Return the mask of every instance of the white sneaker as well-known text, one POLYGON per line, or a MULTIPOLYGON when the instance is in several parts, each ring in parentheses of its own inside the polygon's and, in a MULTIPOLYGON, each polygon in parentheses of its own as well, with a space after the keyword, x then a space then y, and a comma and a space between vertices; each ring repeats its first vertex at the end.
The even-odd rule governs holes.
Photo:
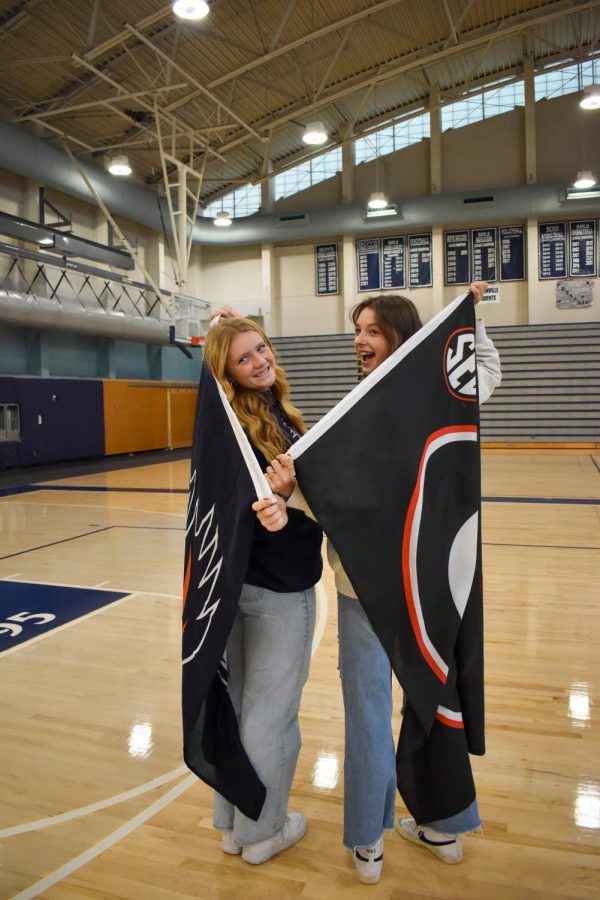
POLYGON ((353 851, 353 858, 360 882, 364 884, 374 884, 378 882, 381 876, 383 863, 383 833, 376 842, 366 847, 356 847, 353 851))
POLYGON ((235 841, 233 830, 222 830, 221 847, 222 851, 231 855, 238 855, 242 853, 242 846, 235 841))
POLYGON ((302 814, 297 812, 288 814, 283 826, 278 832, 262 841, 244 846, 242 850, 242 857, 245 862, 255 865, 263 863, 274 856, 293 845, 303 837, 307 830, 306 821, 302 814))
POLYGON ((461 862, 463 854, 461 836, 437 832, 428 827, 418 826, 413 818, 404 818, 399 820, 396 826, 397 832, 410 841, 428 849, 444 862, 448 864, 457 864, 461 862))

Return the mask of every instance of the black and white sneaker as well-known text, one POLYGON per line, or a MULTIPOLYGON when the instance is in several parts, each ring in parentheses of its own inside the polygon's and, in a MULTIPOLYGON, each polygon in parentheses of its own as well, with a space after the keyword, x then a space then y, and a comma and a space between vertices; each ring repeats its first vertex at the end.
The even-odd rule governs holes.
POLYGON ((428 849, 444 862, 448 864, 459 864, 462 860, 462 842, 460 836, 437 832, 430 828, 417 825, 413 818, 404 818, 399 820, 395 829, 405 838, 428 849))
POLYGON ((375 884, 380 880, 383 862, 383 833, 378 840, 373 844, 366 847, 356 847, 353 851, 353 856, 359 879, 362 884, 375 884))

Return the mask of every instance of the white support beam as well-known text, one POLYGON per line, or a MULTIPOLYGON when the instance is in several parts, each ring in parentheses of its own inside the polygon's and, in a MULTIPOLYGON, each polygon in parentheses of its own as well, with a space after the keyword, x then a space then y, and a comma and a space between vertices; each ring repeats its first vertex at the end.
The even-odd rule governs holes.
POLYGON ((64 144, 65 151, 69 156, 73 164, 77 170, 107 219, 110 223, 126 250, 142 271, 147 282, 153 289, 159 301, 171 318, 172 316, 172 306, 171 301, 162 295, 158 286, 146 268, 141 260, 137 258, 134 250, 128 241, 124 234, 90 181, 79 162, 73 154, 68 146, 64 144))
POLYGON ((535 80, 534 61, 531 53, 525 53, 523 58, 524 62, 525 116, 525 167, 527 184, 535 184, 537 180, 537 156, 536 133, 535 92, 535 80))
POLYGON ((441 114, 440 93, 439 88, 435 87, 431 89, 429 106, 430 114, 430 191, 433 195, 442 193, 442 143, 441 114))
MULTIPOLYGON (((168 209, 177 267, 175 281, 180 289, 187 283, 188 269, 192 245, 194 227, 197 215, 204 168, 199 172, 182 162, 166 151, 160 125, 160 116, 155 116, 158 144, 168 209), (188 185, 195 179, 195 185, 193 189, 188 185), (170 172, 167 163, 172 164, 173 168, 170 172)), ((189 153, 190 163, 193 158, 193 146, 190 141, 189 153)), ((176 134, 172 131, 171 138, 174 144, 176 134)), ((203 167, 207 158, 206 153, 203 158, 203 167)))

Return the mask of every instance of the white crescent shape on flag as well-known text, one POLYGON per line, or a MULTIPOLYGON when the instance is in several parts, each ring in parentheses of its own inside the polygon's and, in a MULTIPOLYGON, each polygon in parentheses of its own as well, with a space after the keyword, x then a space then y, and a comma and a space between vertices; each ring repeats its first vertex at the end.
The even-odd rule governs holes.
POLYGON ((477 426, 468 426, 450 426, 433 433, 426 442, 422 456, 416 483, 405 524, 402 560, 403 573, 407 603, 413 629, 422 653, 429 666, 444 683, 450 669, 435 647, 427 631, 420 595, 417 563, 421 520, 428 462, 433 454, 442 447, 455 441, 477 441, 477 426))
POLYGON ((478 512, 475 512, 461 527, 455 537, 450 550, 448 565, 448 576, 451 595, 461 620, 471 591, 475 572, 477 557, 478 512))

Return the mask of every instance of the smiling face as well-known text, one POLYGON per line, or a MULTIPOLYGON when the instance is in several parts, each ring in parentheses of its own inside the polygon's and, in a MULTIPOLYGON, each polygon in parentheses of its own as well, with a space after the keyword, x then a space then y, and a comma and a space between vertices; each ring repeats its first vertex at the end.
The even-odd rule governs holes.
POLYGON ((354 342, 363 374, 366 375, 370 373, 386 359, 392 351, 390 341, 383 333, 378 323, 375 311, 372 307, 365 307, 360 313, 355 322, 355 335, 354 342))
POLYGON ((271 349, 258 332, 251 330, 243 332, 239 332, 232 338, 227 357, 227 372, 230 378, 244 388, 251 390, 265 391, 275 383, 275 360, 271 349))

